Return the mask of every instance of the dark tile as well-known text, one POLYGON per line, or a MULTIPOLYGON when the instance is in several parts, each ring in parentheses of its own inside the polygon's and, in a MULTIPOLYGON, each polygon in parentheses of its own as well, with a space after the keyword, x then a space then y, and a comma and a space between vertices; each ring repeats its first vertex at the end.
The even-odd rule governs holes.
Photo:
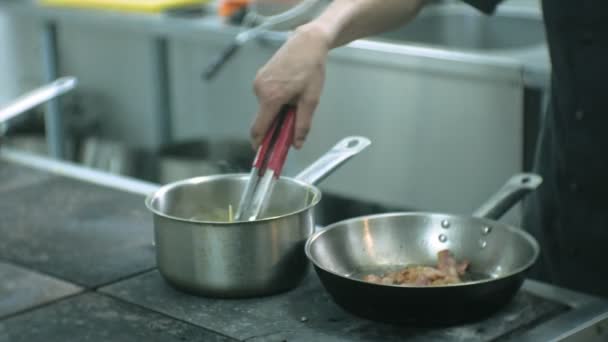
POLYGON ((43 272, 85 286, 97 286, 155 267, 152 219, 145 207, 143 197, 97 186, 74 180, 60 177, 53 177, 46 180, 0 193, 0 258, 22 266, 43 272))
POLYGON ((6 263, 0 262, 0 318, 43 304, 56 300, 60 298, 80 292, 81 288, 72 284, 44 275, 6 263))
POLYGON ((172 319, 160 314, 147 310, 95 293, 86 293, 16 316, 0 321, 0 342, 18 342, 22 341, 33 342, 39 341, 50 342, 61 342, 102 341, 123 342, 144 341, 148 342, 163 341, 230 341, 231 339, 192 325, 172 319))
POLYGON ((489 341, 548 315, 560 313, 562 309, 561 305, 521 292, 509 307, 499 314, 478 323, 449 328, 423 329, 412 327, 403 327, 381 324, 354 317, 334 304, 313 273, 301 286, 288 293, 264 298, 241 300, 224 300, 196 297, 179 292, 167 285, 156 270, 103 288, 103 292, 185 321, 237 338, 255 341, 398 341, 421 339, 427 341, 489 341))
POLYGON ((20 166, 3 161, 0 161, 0 179, 2 180, 0 183, 0 196, 3 196, 3 192, 17 189, 24 186, 34 185, 35 184, 53 178, 50 174, 37 170, 20 166))

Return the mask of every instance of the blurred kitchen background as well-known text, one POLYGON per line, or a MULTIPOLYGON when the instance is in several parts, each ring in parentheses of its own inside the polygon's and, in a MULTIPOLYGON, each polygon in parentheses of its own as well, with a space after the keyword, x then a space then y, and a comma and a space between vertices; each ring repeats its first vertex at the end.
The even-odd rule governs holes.
MULTIPOLYGON (((333 51, 327 66, 327 80, 309 139, 302 151, 292 151, 283 174, 293 175, 346 135, 363 135, 371 138, 373 146, 322 183, 325 198, 318 214, 322 225, 346 217, 392 210, 427 210, 470 213, 514 173, 530 169, 539 117, 543 112, 550 69, 538 0, 507 0, 491 18, 458 1, 435 1, 410 25, 390 33, 357 41, 333 51)), ((44 114, 50 107, 39 107, 2 140, 3 147, 59 158, 117 174, 163 183, 200 175, 248 170, 253 156, 248 140, 249 126, 258 106, 251 85, 257 69, 276 51, 294 21, 246 42, 210 80, 201 77, 211 61, 235 39, 243 13, 231 12, 232 18, 217 16, 229 10, 219 0, 156 13, 88 8, 84 10, 56 7, 58 2, 41 3, 15 0, 0 0, 0 104, 6 103, 24 93, 64 75, 76 76, 78 88, 61 98, 58 114, 64 128, 59 137, 45 133, 44 114), (48 154, 49 143, 61 147, 60 152, 48 154)), ((518 221, 518 208, 509 214, 508 220, 518 221)), ((324 6, 327 0, 319 0, 317 5, 324 6)))

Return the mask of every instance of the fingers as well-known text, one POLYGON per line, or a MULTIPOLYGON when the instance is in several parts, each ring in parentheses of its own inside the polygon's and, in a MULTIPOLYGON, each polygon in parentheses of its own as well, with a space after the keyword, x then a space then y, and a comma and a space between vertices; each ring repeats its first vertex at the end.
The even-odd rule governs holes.
POLYGON ((300 98, 297 105, 298 105, 297 110, 294 137, 294 147, 299 150, 303 145, 311 128, 313 115, 318 106, 321 90, 321 86, 314 85, 308 88, 300 98))
MULTIPOLYGON (((317 107, 324 79, 324 53, 307 54, 305 49, 300 53, 291 53, 285 44, 279 51, 258 73, 254 82, 254 90, 259 102, 259 109, 251 129, 251 140, 254 148, 258 148, 271 125, 283 105, 292 104, 297 106, 293 146, 298 150, 302 147, 310 129, 313 114, 317 107)), ((310 44, 310 42, 305 41, 298 44, 294 42, 292 48, 297 52, 310 44)))
POLYGON ((302 97, 298 102, 297 109, 295 126, 294 139, 294 147, 297 149, 301 149, 305 141, 310 130, 312 122, 312 117, 316 108, 318 103, 318 99, 313 97, 302 97))
MULTIPOLYGON (((313 114, 317 107, 319 98, 307 96, 300 99, 297 104, 296 121, 294 131, 294 141, 293 146, 297 149, 301 149, 311 128, 313 114)), ((272 101, 266 102, 260 104, 259 112, 257 114, 251 130, 252 146, 256 149, 259 147, 265 135, 284 104, 283 102, 272 101)))
POLYGON ((284 103, 284 98, 286 95, 281 87, 270 80, 266 78, 264 71, 258 73, 254 82, 254 91, 258 99, 259 104, 259 108, 252 125, 250 133, 252 146, 255 150, 259 147, 266 133, 269 129, 276 116, 277 116, 281 107, 284 103))
POLYGON ((251 129, 251 134, 252 146, 256 149, 259 147, 266 133, 269 129, 272 123, 279 112, 282 104, 275 101, 268 102, 264 102, 260 103, 259 111, 258 111, 251 129))

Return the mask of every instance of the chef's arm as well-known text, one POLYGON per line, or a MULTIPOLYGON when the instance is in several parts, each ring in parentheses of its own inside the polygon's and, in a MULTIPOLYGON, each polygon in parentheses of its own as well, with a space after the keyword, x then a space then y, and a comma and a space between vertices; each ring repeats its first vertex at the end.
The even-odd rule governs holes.
POLYGON ((296 105, 297 109, 294 138, 294 146, 299 149, 303 144, 311 127, 312 117, 320 98, 324 82, 325 66, 329 51, 333 48, 346 44, 354 40, 392 29, 405 24, 416 15, 426 0, 333 0, 320 16, 308 23, 297 28, 285 43, 258 72, 254 84, 254 90, 259 102, 258 111, 251 129, 251 139, 254 147, 258 146, 282 106, 289 103, 296 105))
POLYGON ((414 18, 427 0, 333 0, 323 13, 316 19, 309 23, 300 27, 297 31, 315 30, 319 34, 323 34, 331 49, 343 45, 357 39, 366 37, 390 30, 405 24, 414 18))

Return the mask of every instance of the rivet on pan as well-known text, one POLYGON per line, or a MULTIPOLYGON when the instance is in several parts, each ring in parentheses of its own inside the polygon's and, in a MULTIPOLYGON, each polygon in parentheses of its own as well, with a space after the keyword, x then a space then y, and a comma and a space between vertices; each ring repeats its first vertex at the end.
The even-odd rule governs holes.
POLYGON ((441 221, 441 225, 443 228, 447 228, 446 229, 450 227, 450 222, 447 220, 443 220, 441 221))
POLYGON ((479 242, 479 247, 483 249, 484 248, 487 246, 487 241, 483 240, 485 239, 480 239, 479 242))
POLYGON ((482 230, 483 235, 487 235, 491 233, 492 229, 492 227, 490 226, 485 226, 482 230))
POLYGON ((438 238, 440 242, 444 243, 447 242, 448 239, 446 235, 442 234, 440 234, 438 238))

